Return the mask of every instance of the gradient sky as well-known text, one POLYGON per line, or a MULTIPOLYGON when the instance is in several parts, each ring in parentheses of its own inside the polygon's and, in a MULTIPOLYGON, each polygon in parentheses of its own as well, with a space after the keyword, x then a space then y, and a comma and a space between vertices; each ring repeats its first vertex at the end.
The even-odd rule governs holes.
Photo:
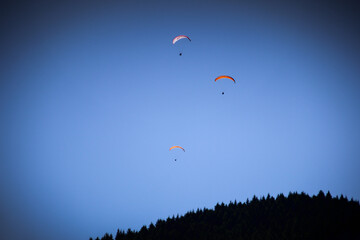
POLYGON ((0 211, 0 234, 2 239, 86 239, 128 228, 137 229, 159 219, 204 207, 211 208, 218 202, 243 201, 253 196, 272 195, 294 191, 317 194, 320 189, 360 200, 360 7, 353 1, 216 1, 104 1, 24 3, 11 1, 0 6, 0 211), (189 35, 193 42, 180 41, 178 46, 172 45, 172 39, 179 34, 189 35), (236 79, 236 84, 224 81, 215 83, 214 79, 220 75, 230 75, 236 79), (172 145, 184 146, 186 152, 169 152, 172 145))

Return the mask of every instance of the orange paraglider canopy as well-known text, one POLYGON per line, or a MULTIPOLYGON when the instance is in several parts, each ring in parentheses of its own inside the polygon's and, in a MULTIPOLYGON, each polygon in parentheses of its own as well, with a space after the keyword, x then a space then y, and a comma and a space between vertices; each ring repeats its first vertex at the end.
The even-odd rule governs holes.
POLYGON ((173 146, 168 150, 171 150, 175 148, 179 148, 182 149, 185 153, 185 149, 179 146, 173 146))
POLYGON ((229 76, 224 75, 217 77, 215 80, 215 82, 220 79, 223 79, 224 78, 232 80, 235 84, 236 83, 234 79, 235 78, 233 78, 229 76))

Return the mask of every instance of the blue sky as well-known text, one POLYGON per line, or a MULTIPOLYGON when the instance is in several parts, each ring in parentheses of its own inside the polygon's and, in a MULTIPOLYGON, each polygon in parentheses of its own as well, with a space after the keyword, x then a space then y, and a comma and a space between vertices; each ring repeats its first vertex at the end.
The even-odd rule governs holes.
POLYGON ((360 44, 359 7, 351 1, 301 2, 276 1, 270 4, 266 1, 165 1, 95 1, 80 3, 3 4, 0 10, 1 49, 0 94, 0 146, 1 234, 7 239, 42 238, 61 239, 85 239, 128 228, 137 229, 159 219, 204 207, 211 208, 218 202, 243 201, 253 196, 272 195, 294 191, 316 194, 321 190, 360 199, 359 157, 360 115, 360 44), (170 41, 179 34, 188 35, 193 41, 181 40, 176 47, 170 41), (238 83, 214 81, 218 75, 231 75, 238 83), (184 146, 186 152, 169 152, 172 145, 184 146))

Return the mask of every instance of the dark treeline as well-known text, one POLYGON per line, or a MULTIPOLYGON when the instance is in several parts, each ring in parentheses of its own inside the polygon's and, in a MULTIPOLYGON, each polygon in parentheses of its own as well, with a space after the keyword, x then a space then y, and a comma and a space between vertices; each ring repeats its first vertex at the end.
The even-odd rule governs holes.
POLYGON ((360 206, 358 201, 350 200, 343 196, 333 198, 329 192, 325 195, 321 190, 318 195, 311 197, 304 193, 289 193, 288 198, 280 193, 276 198, 269 196, 258 199, 255 195, 250 202, 248 199, 245 203, 231 202, 227 205, 223 203, 216 205, 214 209, 200 209, 188 212, 183 216, 174 216, 165 220, 159 219, 154 226, 153 222, 148 226, 144 226, 138 231, 129 230, 125 231, 118 230, 114 239, 112 234, 107 233, 101 238, 97 237, 96 240, 190 240, 194 239, 199 240, 234 240, 251 239, 255 240, 274 239, 278 240, 282 239, 286 240, 305 239, 336 239, 340 240, 347 239, 360 239, 360 206))

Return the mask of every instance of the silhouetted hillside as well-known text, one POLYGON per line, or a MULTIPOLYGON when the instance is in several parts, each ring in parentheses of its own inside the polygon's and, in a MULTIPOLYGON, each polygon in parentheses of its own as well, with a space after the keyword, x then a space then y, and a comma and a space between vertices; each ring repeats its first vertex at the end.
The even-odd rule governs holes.
MULTIPOLYGON (((138 231, 127 230, 127 232, 118 230, 114 240, 190 240, 194 239, 199 240, 205 239, 210 240, 274 239, 278 240, 282 239, 286 240, 305 239, 335 239, 342 240, 349 239, 360 240, 360 206, 358 201, 350 200, 342 196, 333 198, 329 192, 325 195, 321 190, 318 195, 311 197, 304 193, 290 193, 286 198, 282 193, 275 198, 269 196, 258 199, 255 195, 251 201, 248 200, 244 203, 231 202, 227 205, 223 204, 217 204, 214 209, 199 209, 196 211, 191 211, 180 217, 179 216, 157 221, 155 225, 151 223, 149 227, 144 226, 138 231)), ((113 240, 113 235, 105 234, 100 240, 113 240)))

